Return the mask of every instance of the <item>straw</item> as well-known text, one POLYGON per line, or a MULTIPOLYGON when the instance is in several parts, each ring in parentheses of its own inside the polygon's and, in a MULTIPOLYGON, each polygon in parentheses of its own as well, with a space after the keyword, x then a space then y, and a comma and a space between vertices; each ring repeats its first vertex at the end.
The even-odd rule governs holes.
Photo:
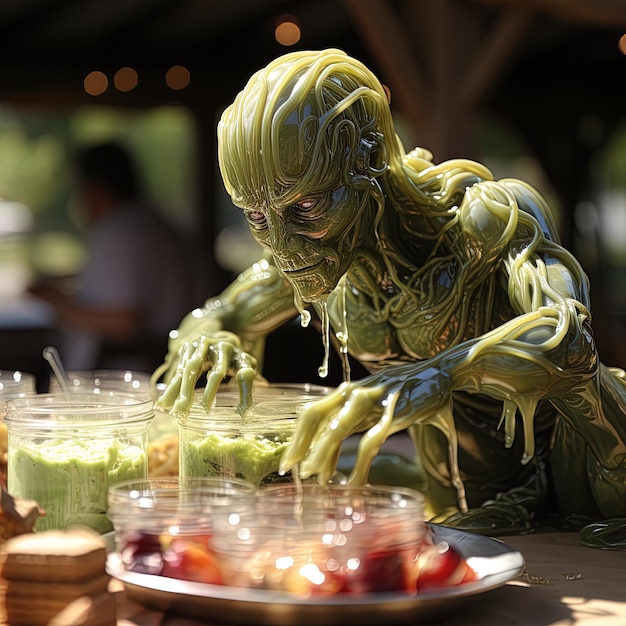
POLYGON ((57 379, 62 390, 66 393, 69 391, 69 380, 62 363, 58 350, 53 346, 46 346, 43 350, 42 354, 44 359, 48 362, 57 379))

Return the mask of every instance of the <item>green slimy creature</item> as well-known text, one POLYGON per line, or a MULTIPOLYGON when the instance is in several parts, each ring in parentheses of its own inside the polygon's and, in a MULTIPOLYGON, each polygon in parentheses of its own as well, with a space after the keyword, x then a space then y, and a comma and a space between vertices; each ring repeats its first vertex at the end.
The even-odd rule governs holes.
POLYGON ((392 434, 408 428, 425 474, 429 517, 436 522, 493 535, 529 531, 552 516, 577 528, 602 520, 626 526, 626 373, 600 362, 591 327, 588 280, 578 261, 560 245, 550 210, 538 192, 520 179, 496 180, 483 164, 460 158, 436 164, 428 150, 419 147, 407 153, 396 133, 386 91, 370 69, 338 49, 287 53, 256 73, 223 114, 218 126, 219 164, 225 185, 235 205, 242 207, 254 237, 266 254, 221 294, 187 315, 171 338, 165 362, 153 378, 164 376, 167 388, 156 404, 177 414, 190 410, 195 383, 206 372, 205 403, 209 407, 224 376, 234 375, 240 387, 242 412, 249 406, 254 380, 262 374, 264 340, 268 333, 299 313, 305 326, 314 312, 320 318, 327 352, 331 329, 344 359, 344 382, 325 397, 307 405, 280 466, 286 472, 298 464, 301 476, 327 481, 335 470, 343 441, 354 433, 362 434, 349 482, 363 483, 383 442, 392 434), (347 354, 363 364, 370 375, 351 381, 347 354))

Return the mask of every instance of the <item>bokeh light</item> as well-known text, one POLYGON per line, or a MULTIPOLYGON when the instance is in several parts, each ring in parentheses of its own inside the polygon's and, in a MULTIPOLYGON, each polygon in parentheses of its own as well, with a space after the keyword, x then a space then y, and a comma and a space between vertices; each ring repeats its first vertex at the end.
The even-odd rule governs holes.
POLYGON ((84 91, 90 95, 95 96, 103 94, 108 88, 108 78, 102 71, 92 71, 84 78, 84 91))
POLYGON ((278 43, 284 46, 292 46, 299 42, 301 35, 301 31, 297 20, 294 16, 288 15, 284 15, 277 19, 277 24, 275 30, 275 38, 278 43))
POLYGON ((119 91, 128 92, 134 89, 138 84, 138 74, 132 67, 122 67, 114 74, 114 85, 119 91))
POLYGON ((181 65, 174 65, 166 73, 165 80, 168 87, 174 90, 181 90, 187 87, 190 83, 190 73, 188 69, 181 65))

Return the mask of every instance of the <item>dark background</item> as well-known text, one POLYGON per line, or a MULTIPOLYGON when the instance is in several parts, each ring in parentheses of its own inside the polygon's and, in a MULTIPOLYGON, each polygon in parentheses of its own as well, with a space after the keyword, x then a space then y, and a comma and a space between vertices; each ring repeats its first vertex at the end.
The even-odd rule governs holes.
MULTIPOLYGON (((561 205, 559 224, 563 243, 576 254, 580 241, 573 209, 592 195, 595 185, 592 163, 624 120, 626 61, 618 42, 626 30, 626 1, 620 0, 231 0, 6 0, 0 1, 0 102, 22 107, 42 106, 67 111, 89 103, 124 108, 150 108, 173 102, 189 109, 197 125, 197 226, 202 242, 203 270, 225 285, 232 277, 219 266, 214 253, 217 217, 215 125, 220 113, 255 70, 288 50, 275 41, 273 31, 282 15, 292 15, 301 27, 302 38, 292 49, 339 47, 368 64, 391 89, 393 110, 401 116, 414 143, 431 149, 437 162, 452 157, 482 158, 481 127, 487 118, 510 126, 543 169, 561 205), (84 75, 96 68, 110 75, 125 65, 135 68, 141 77, 138 87, 128 93, 110 89, 96 98, 84 93, 84 75), (188 88, 174 93, 163 84, 163 72, 174 63, 187 66, 193 78, 188 88)), ((624 314, 615 304, 599 265, 587 268, 592 280, 596 334, 608 362, 623 366, 624 314)))

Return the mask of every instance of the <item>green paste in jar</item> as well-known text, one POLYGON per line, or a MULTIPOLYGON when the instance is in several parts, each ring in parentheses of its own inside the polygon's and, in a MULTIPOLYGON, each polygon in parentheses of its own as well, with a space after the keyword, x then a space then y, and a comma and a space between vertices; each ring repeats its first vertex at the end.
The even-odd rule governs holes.
POLYGON ((125 445, 114 440, 100 441, 63 440, 46 440, 43 444, 28 448, 13 448, 9 456, 9 491, 14 495, 35 500, 46 511, 46 515, 38 520, 36 530, 66 527, 73 524, 83 524, 102 534, 112 531, 113 527, 107 515, 108 485, 127 479, 144 478, 147 474, 147 455, 139 446, 125 445))
POLYGON ((254 435, 244 435, 240 437, 229 437, 213 431, 205 437, 195 441, 189 441, 182 437, 180 445, 180 475, 188 477, 219 476, 243 479, 257 485, 290 480, 288 475, 280 476, 278 472, 281 457, 287 446, 291 437, 277 437, 254 435))

